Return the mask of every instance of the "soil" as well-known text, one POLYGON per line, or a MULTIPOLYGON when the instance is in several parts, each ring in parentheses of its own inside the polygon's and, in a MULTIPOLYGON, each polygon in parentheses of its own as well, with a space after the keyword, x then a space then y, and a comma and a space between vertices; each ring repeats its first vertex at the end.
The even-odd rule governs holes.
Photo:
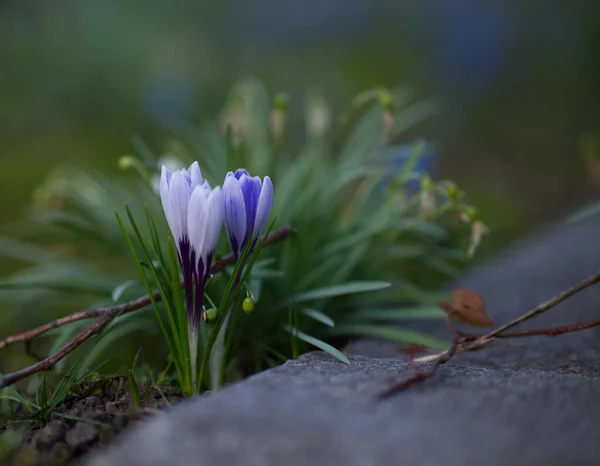
POLYGON ((81 387, 81 392, 76 396, 69 396, 46 425, 31 427, 31 423, 23 422, 33 418, 32 414, 20 409, 11 415, 0 414, 0 433, 18 432, 24 428, 30 427, 23 439, 8 452, 0 450, 0 463, 4 466, 47 466, 76 465, 83 456, 94 449, 101 449, 112 443, 116 437, 131 424, 145 417, 155 415, 162 409, 168 408, 184 399, 184 394, 178 389, 171 387, 140 389, 142 401, 139 405, 132 403, 132 397, 127 384, 122 377, 95 383, 91 383, 81 387))

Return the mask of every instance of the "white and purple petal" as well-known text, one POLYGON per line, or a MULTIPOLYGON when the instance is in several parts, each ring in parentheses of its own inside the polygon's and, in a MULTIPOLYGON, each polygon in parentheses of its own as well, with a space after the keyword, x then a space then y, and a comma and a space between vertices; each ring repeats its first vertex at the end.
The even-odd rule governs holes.
POLYGON ((195 254, 195 260, 203 259, 203 253, 207 228, 211 219, 207 216, 209 211, 207 198, 204 191, 201 187, 196 187, 193 192, 190 198, 187 214, 188 235, 191 247, 195 254))
POLYGON ((180 242, 187 233, 187 209, 190 193, 190 187, 183 173, 179 171, 171 174, 169 181, 168 173, 164 179, 166 181, 161 180, 161 195, 164 212, 173 235, 177 242, 180 242))
POLYGON ((246 210, 242 190, 239 182, 235 177, 230 171, 227 175, 223 185, 223 196, 224 214, 226 229, 235 255, 239 255, 242 248, 243 241, 246 234, 246 210))
POLYGON ((256 216, 254 226, 253 240, 255 242, 265 227, 271 210, 273 199, 273 187, 272 182, 269 176, 265 176, 261 191, 258 199, 256 211, 256 216))
POLYGON ((220 187, 217 187, 212 190, 208 196, 207 201, 208 210, 207 215, 209 221, 206 228, 206 233, 204 247, 204 253, 207 255, 212 255, 217 245, 223 222, 223 194, 220 187))
POLYGON ((242 168, 236 170, 234 175, 237 180, 239 180, 242 176, 243 175, 249 176, 249 174, 247 170, 242 168))
POLYGON ((246 212, 246 229, 244 239, 244 243, 248 238, 255 226, 256 212, 257 206, 262 187, 262 183, 259 177, 250 177, 246 175, 242 175, 239 181, 243 196, 246 212))
POLYGON ((203 180, 200 168, 198 162, 196 161, 191 165, 187 171, 191 181, 191 185, 192 189, 199 185, 203 184, 203 180))

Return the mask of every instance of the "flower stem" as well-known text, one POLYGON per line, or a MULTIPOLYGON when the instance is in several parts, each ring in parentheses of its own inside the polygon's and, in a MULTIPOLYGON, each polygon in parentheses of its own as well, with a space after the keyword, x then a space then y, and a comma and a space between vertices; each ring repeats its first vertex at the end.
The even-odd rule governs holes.
POLYGON ((196 396, 198 392, 198 387, 197 383, 198 375, 197 365, 198 345, 198 332, 196 328, 192 322, 188 322, 188 334, 190 353, 190 367, 191 373, 192 391, 191 395, 196 396))
MULTIPOLYGON (((233 310, 233 302, 231 306, 228 310, 224 321, 218 333, 216 340, 212 349, 212 353, 210 359, 210 375, 211 391, 217 391, 222 383, 223 369, 226 350, 225 345, 226 335, 233 310)), ((243 266, 235 278, 234 283, 228 299, 232 299, 240 283, 243 270, 243 266)))
POLYGON ((225 337, 233 308, 232 306, 227 312, 227 315, 223 324, 219 330, 216 340, 213 347, 210 359, 210 370, 211 390, 216 391, 219 389, 225 354, 225 337))

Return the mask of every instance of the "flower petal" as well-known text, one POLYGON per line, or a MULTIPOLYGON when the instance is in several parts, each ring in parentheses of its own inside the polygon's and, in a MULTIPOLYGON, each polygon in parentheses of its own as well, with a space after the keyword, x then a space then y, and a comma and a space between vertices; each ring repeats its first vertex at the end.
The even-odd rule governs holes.
POLYGON ((234 175, 237 180, 239 180, 243 174, 244 175, 249 176, 249 174, 247 170, 242 168, 238 169, 237 169, 234 175))
POLYGON ((254 227, 253 240, 255 241, 262 232, 266 225, 272 205, 273 199, 273 187, 272 182, 269 176, 265 176, 261 191, 258 200, 256 212, 256 217, 254 227))
POLYGON ((239 181, 243 195, 246 212, 246 235, 249 235, 255 225, 256 213, 257 206, 262 187, 262 183, 259 177, 250 177, 243 174, 239 181))
POLYGON ((223 199, 225 224, 228 236, 235 254, 239 254, 244 237, 246 233, 246 210, 243 196, 239 181, 235 177, 232 173, 228 173, 223 184, 223 199))
POLYGON ((195 161, 189 168, 188 170, 187 170, 190 177, 192 189, 193 188, 203 183, 203 180, 199 165, 197 161, 195 161))
POLYGON ((163 206, 168 223, 174 237, 179 242, 187 232, 187 209, 191 189, 183 171, 172 173, 168 187, 168 192, 163 199, 163 206))
POLYGON ((203 255, 206 233, 210 220, 208 216, 208 204, 205 192, 201 186, 197 186, 192 193, 188 206, 187 217, 188 235, 192 250, 194 251, 196 260, 202 259, 203 255))
POLYGON ((164 205, 168 197, 169 188, 169 184, 171 179, 172 174, 170 170, 163 164, 161 171, 160 184, 160 193, 161 201, 164 205))
POLYGON ((216 186, 210 193, 207 199, 207 221, 206 234, 204 246, 204 255, 212 254, 216 248, 223 221, 223 195, 220 187, 216 186))

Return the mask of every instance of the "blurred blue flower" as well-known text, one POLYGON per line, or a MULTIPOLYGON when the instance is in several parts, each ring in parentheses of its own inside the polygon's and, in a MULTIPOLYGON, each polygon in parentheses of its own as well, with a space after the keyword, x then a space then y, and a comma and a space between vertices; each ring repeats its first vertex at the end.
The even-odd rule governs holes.
POLYGON ((459 93, 461 99, 479 96, 490 89, 504 67, 510 47, 509 38, 511 27, 506 10, 492 4, 475 0, 456 0, 452 2, 442 1, 427 3, 434 37, 435 37, 432 76, 436 76, 437 85, 450 97, 455 93, 459 93))
MULTIPOLYGON (((436 156, 434 150, 433 145, 429 144, 425 149, 418 157, 413 170, 413 174, 419 176, 423 176, 429 173, 434 168, 436 160, 436 156)), ((408 146, 403 147, 390 157, 391 161, 392 177, 402 170, 409 158, 413 155, 414 148, 413 144, 408 146)), ((412 180, 407 183, 407 190, 419 189, 419 180, 412 180)))
MULTIPOLYGON (((410 144, 400 148, 390 156, 388 160, 389 166, 388 174, 384 177, 381 184, 381 188, 385 189, 400 172, 404 169, 405 165, 414 154, 414 144, 410 144)), ((435 166, 436 160, 436 156, 433 144, 426 145, 422 153, 418 155, 417 159, 412 171, 412 174, 418 177, 421 177, 429 173, 435 166)), ((406 190, 410 193, 420 189, 420 181, 417 179, 406 182, 406 190)))

